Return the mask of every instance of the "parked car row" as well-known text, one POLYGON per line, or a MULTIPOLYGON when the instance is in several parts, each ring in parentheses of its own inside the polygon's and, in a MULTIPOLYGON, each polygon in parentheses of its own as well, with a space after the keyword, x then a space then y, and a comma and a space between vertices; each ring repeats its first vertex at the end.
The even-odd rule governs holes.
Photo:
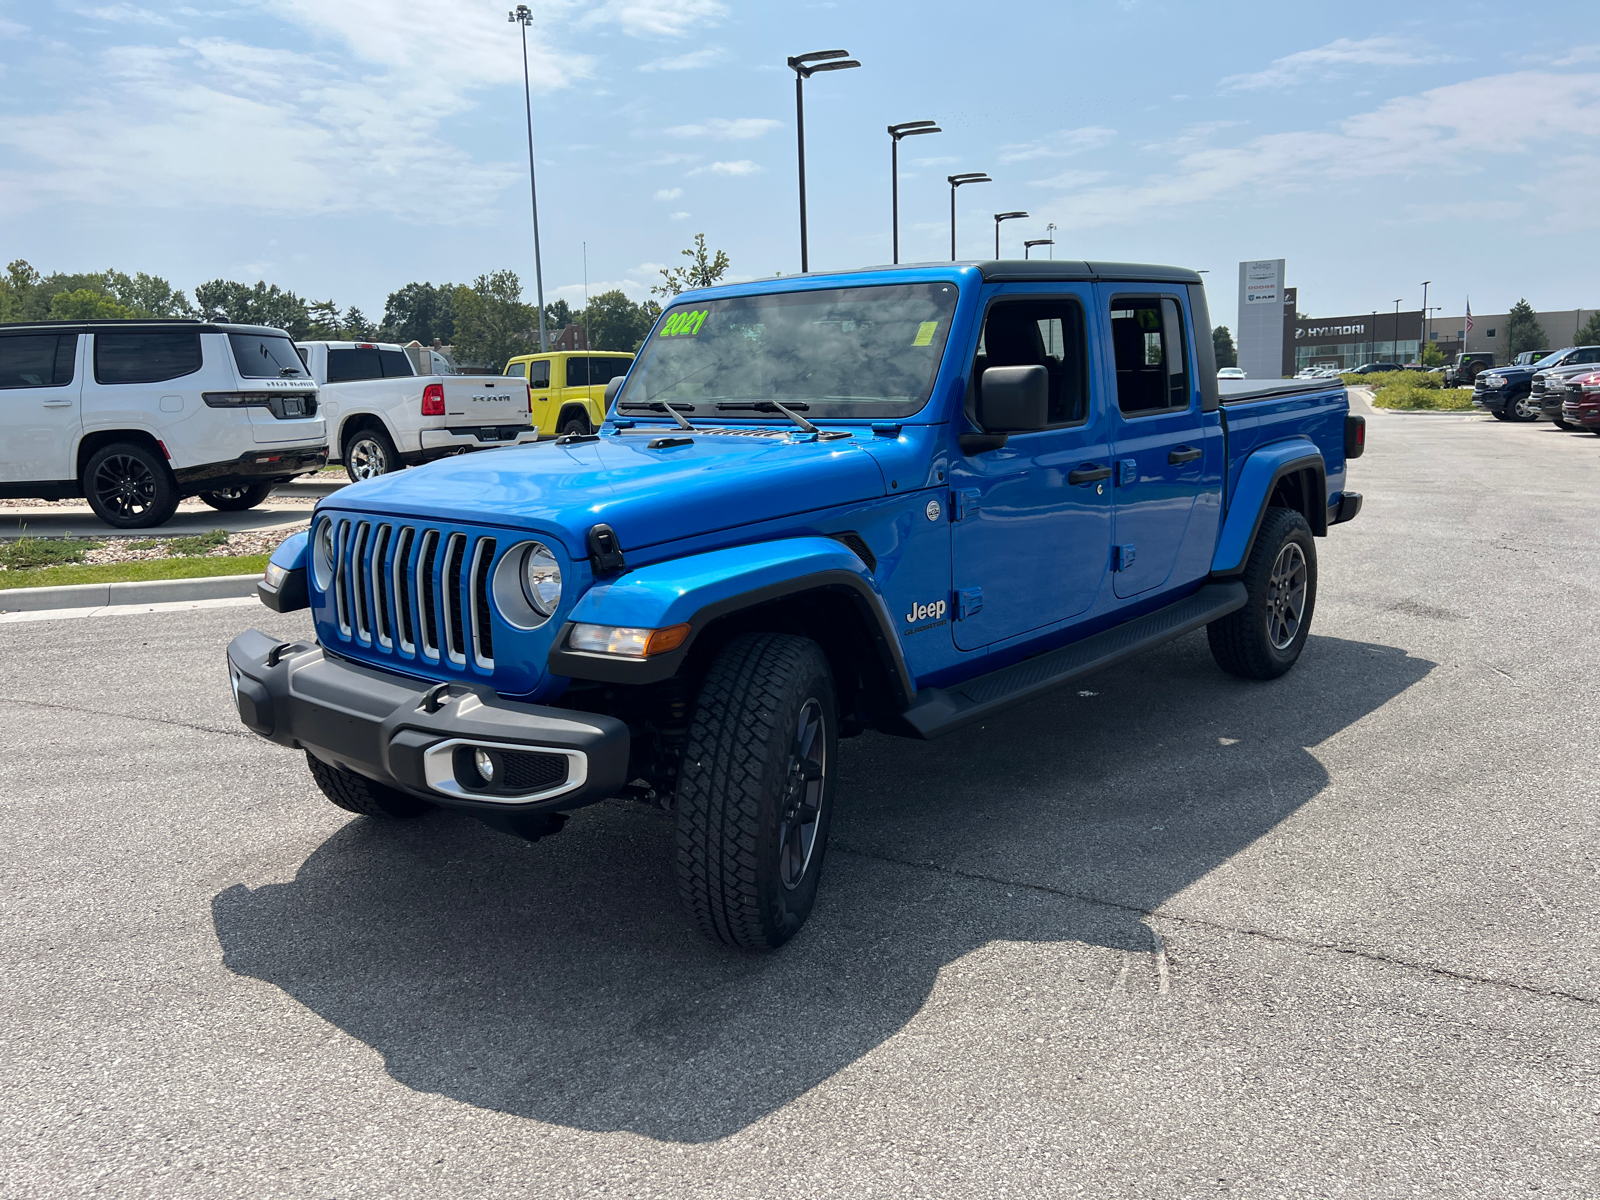
POLYGON ((1480 372, 1475 380, 1472 401, 1474 407, 1490 413, 1500 420, 1528 422, 1549 418, 1562 428, 1571 427, 1561 408, 1569 396, 1566 384, 1569 379, 1590 374, 1600 367, 1600 346, 1565 347, 1532 361, 1480 372), (1551 392, 1552 383, 1560 383, 1560 391, 1551 392))

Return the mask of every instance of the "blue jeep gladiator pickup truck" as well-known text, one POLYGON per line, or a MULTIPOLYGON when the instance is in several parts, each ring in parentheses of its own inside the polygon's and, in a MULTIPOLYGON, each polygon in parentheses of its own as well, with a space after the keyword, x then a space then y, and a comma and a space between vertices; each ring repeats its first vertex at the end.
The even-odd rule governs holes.
POLYGON ((229 672, 241 719, 254 732, 305 753, 313 779, 335 805, 378 818, 452 807, 531 839, 559 830, 568 810, 610 797, 633 797, 675 812, 677 881, 688 912, 708 936, 745 948, 775 948, 796 933, 813 906, 833 811, 838 739, 870 729, 919 739, 944 734, 1204 625, 1218 665, 1241 678, 1273 679, 1292 667, 1306 642, 1318 588, 1315 537, 1358 514, 1362 496, 1346 488, 1347 461, 1361 453, 1365 428, 1339 384, 1236 383, 1219 395, 1201 277, 1176 267, 1059 261, 958 263, 777 279, 683 294, 661 316, 625 379, 613 381, 600 431, 444 461, 349 487, 319 503, 309 530, 279 547, 259 591, 277 611, 310 606, 318 644, 285 643, 252 629, 228 647, 229 672))

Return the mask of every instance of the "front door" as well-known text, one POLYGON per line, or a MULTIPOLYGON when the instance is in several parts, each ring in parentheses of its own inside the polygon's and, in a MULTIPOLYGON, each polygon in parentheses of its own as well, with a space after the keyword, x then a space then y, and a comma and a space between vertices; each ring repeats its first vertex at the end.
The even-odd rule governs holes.
POLYGON ((1117 295, 1105 297, 1105 310, 1114 361, 1116 395, 1112 410, 1112 438, 1116 461, 1113 567, 1115 595, 1130 598, 1168 583, 1178 561, 1206 468, 1199 390, 1195 387, 1183 300, 1177 295, 1117 295))
POLYGON ((80 337, 75 333, 31 333, 0 336, 0 430, 0 482, 64 481, 74 477, 73 452, 82 428, 81 392, 82 382, 77 360, 80 337))
POLYGON ((982 386, 982 374, 989 366, 1044 365, 1050 374, 1050 428, 1011 435, 1004 448, 955 459, 950 472, 951 493, 954 639, 960 649, 975 649, 1057 623, 1088 610, 1101 590, 1109 561, 1112 494, 1107 416, 1088 351, 1085 316, 1089 290, 1067 294, 1050 294, 1007 295, 994 301, 988 311, 973 367, 974 397, 982 386))

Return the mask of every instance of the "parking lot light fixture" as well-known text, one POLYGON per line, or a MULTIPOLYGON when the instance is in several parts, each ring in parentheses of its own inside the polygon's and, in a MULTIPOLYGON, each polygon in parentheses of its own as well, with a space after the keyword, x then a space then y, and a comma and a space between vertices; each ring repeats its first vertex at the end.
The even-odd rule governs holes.
POLYGON ((508 22, 518 24, 521 32, 525 83, 525 98, 532 209, 536 288, 541 354, 549 351, 542 285, 542 270, 539 233, 532 119, 531 114, 531 95, 526 40, 526 32, 533 19, 533 14, 527 5, 521 4, 508 13, 508 22))
POLYGON ((860 67, 860 62, 849 58, 846 50, 826 50, 788 57, 787 64, 796 74, 797 131, 801 272, 806 274, 809 269, 808 255, 803 104, 803 83, 815 73, 860 67))
POLYGON ((1000 226, 1003 221, 1028 217, 1028 213, 1020 211, 1000 213, 994 214, 995 228, 995 257, 997 261, 1000 257, 1000 226))
POLYGON ((1054 240, 1050 238, 1035 239, 1024 241, 1025 260, 1029 258, 1031 254, 1031 249, 1036 246, 1045 245, 1054 246, 1054 240))
POLYGON ((947 180, 951 188, 951 262, 956 261, 956 192, 959 187, 971 183, 985 183, 993 181, 985 172, 968 172, 947 176, 947 180))
POLYGON ((887 126, 887 131, 892 138, 891 153, 892 233, 892 243, 893 263, 898 264, 898 144, 902 137, 943 132, 932 120, 923 120, 899 123, 887 126))
POLYGON ((1422 281, 1423 295, 1422 315, 1423 321, 1422 328, 1419 334, 1419 345, 1418 360, 1421 361, 1421 348, 1428 340, 1427 336, 1428 320, 1427 290, 1432 280, 1422 281))

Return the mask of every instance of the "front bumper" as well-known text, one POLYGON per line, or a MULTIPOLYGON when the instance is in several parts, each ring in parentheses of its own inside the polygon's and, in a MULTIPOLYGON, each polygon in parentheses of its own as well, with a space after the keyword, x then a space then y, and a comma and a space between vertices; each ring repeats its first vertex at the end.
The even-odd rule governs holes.
POLYGON ((283 746, 306 749, 318 759, 434 802, 485 816, 557 811, 583 806, 617 794, 626 782, 631 739, 626 724, 612 717, 504 700, 491 690, 462 683, 434 684, 356 665, 303 643, 281 643, 256 629, 235 637, 226 654, 240 720, 251 730, 283 746), (504 767, 501 786, 484 786, 470 765, 477 748, 492 752, 504 767))
POLYGON ((1561 411, 1561 416, 1569 424, 1588 429, 1600 428, 1600 405, 1593 401, 1567 401, 1561 411))
POLYGON ((1471 402, 1474 407, 1491 412, 1501 411, 1505 408, 1510 397, 1510 389, 1499 389, 1489 390, 1474 390, 1471 402))

